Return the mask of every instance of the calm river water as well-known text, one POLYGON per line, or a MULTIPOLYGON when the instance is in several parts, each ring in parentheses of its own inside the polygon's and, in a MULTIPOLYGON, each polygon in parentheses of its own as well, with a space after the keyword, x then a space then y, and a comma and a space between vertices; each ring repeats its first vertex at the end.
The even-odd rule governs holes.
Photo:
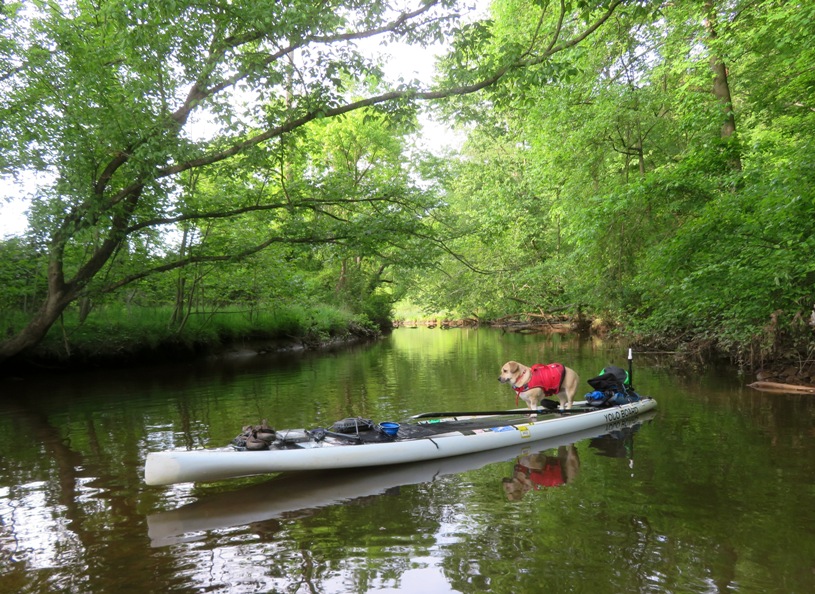
POLYGON ((610 363, 626 366, 624 347, 557 336, 521 336, 490 330, 399 329, 383 341, 329 353, 235 358, 228 361, 0 382, 0 591, 9 593, 246 592, 325 593, 399 592, 424 594, 454 592, 536 593, 697 592, 815 592, 815 396, 756 393, 730 370, 676 373, 663 358, 637 354, 634 369, 637 390, 658 399, 658 410, 639 424, 611 435, 541 442, 542 451, 507 451, 412 466, 267 477, 169 487, 146 487, 142 477, 145 455, 152 450, 226 445, 247 424, 267 419, 277 428, 326 426, 348 416, 397 421, 422 411, 491 409, 514 406, 514 392, 496 381, 503 361, 564 362, 582 375, 580 395, 590 390, 584 381, 610 363), (559 455, 567 470, 565 484, 516 489, 530 469, 559 455))

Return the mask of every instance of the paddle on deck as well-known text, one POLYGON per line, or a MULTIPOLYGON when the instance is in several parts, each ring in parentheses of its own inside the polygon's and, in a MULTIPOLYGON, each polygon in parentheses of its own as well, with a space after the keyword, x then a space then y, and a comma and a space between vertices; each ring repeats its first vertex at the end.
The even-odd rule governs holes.
POLYGON ((491 416, 514 415, 516 416, 534 414, 572 414, 588 412, 594 410, 599 410, 596 408, 588 408, 584 409, 569 409, 565 410, 553 409, 527 409, 505 410, 483 411, 434 412, 424 413, 411 416, 410 419, 442 417, 484 416, 491 416))

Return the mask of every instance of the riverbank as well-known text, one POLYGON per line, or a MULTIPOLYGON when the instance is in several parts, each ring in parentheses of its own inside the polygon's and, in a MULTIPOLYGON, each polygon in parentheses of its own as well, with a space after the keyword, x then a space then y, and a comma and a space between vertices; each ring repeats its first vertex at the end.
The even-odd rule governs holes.
POLYGON ((381 336, 381 332, 365 327, 355 326, 346 331, 332 335, 311 334, 285 337, 258 334, 231 339, 227 342, 186 341, 182 340, 167 341, 156 344, 134 344, 111 351, 89 350, 78 346, 68 355, 40 350, 21 356, 8 364, 0 367, 0 376, 37 374, 45 372, 60 373, 99 368, 128 367, 155 364, 165 364, 169 361, 181 363, 210 358, 232 358, 289 352, 313 350, 326 350, 376 339, 381 336))
POLYGON ((35 348, 0 364, 0 377, 25 376, 44 373, 59 373, 102 368, 121 368, 155 364, 180 363, 210 358, 229 358, 287 352, 326 349, 376 339, 382 335, 383 329, 364 318, 325 306, 309 308, 299 306, 278 309, 270 315, 243 316, 239 312, 223 311, 215 315, 192 317, 180 328, 168 324, 169 315, 163 310, 144 310, 135 315, 120 311, 108 311, 77 324, 71 324, 71 320, 52 330, 46 339, 35 348))
MULTIPOLYGON (((676 367, 694 367, 723 363, 736 366, 751 381, 811 387, 815 385, 815 356, 790 347, 779 349, 776 355, 764 357, 757 363, 753 361, 747 363, 736 355, 715 349, 710 340, 685 340, 660 336, 646 336, 628 332, 624 327, 599 319, 589 320, 585 318, 575 319, 565 316, 516 314, 485 322, 473 318, 455 319, 443 317, 434 317, 412 320, 401 320, 394 323, 395 327, 422 327, 443 329, 484 326, 500 329, 505 332, 532 334, 579 334, 618 340, 639 351, 670 356, 675 361, 676 367)), ((809 353, 815 353, 815 346, 810 346, 809 353)))
MULTIPOLYGON (((0 376, 26 376, 43 373, 58 373, 101 368, 122 368, 146 365, 189 362, 209 358, 224 359, 290 352, 338 348, 377 339, 390 330, 391 326, 382 327, 331 308, 321 307, 278 310, 272 318, 257 316, 247 321, 229 312, 207 318, 194 318, 180 330, 174 330, 166 324, 166 312, 157 312, 151 317, 108 313, 69 330, 65 326, 52 331, 48 339, 35 349, 0 366, 0 376)), ((740 367, 748 383, 755 381, 808 386, 815 386, 815 361, 795 352, 762 361, 760 365, 746 366, 705 343, 629 334, 624 328, 598 320, 575 320, 568 317, 513 315, 489 321, 472 318, 453 318, 438 316, 407 319, 402 317, 393 321, 392 328, 422 327, 441 330, 465 327, 486 327, 499 329, 503 332, 531 334, 577 334, 617 340, 641 352, 658 353, 671 357, 677 367, 698 367, 723 362, 740 367)))

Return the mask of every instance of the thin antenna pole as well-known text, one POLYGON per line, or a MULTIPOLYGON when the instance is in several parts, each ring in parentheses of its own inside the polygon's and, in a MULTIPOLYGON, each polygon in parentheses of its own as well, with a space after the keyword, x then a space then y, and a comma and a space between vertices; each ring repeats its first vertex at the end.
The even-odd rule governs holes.
POLYGON ((628 350, 629 385, 633 390, 633 353, 630 347, 628 350))

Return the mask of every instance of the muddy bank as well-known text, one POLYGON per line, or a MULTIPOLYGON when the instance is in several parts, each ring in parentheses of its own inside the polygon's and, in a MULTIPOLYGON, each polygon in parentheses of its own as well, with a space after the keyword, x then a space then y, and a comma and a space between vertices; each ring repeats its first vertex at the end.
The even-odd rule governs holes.
POLYGON ((755 376, 756 381, 761 382, 773 383, 792 384, 807 386, 815 386, 815 362, 806 363, 799 365, 782 362, 777 362, 756 371, 755 376))

